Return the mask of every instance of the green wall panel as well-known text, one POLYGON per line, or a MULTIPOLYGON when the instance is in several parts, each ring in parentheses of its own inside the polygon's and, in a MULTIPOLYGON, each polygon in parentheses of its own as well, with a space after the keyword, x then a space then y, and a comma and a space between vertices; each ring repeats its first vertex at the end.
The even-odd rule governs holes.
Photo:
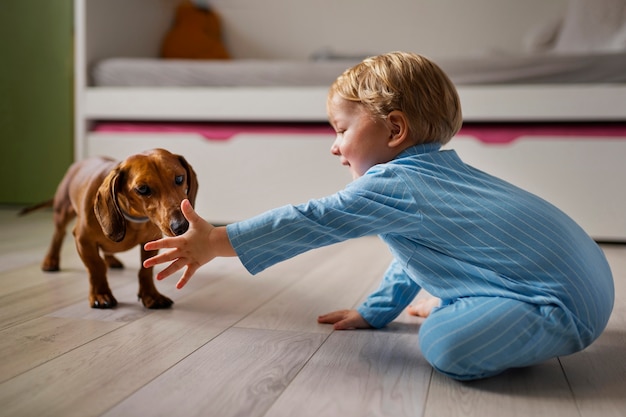
POLYGON ((73 97, 72 0, 0 0, 0 95, 0 204, 28 204, 48 199, 53 196, 56 187, 73 158, 73 97))

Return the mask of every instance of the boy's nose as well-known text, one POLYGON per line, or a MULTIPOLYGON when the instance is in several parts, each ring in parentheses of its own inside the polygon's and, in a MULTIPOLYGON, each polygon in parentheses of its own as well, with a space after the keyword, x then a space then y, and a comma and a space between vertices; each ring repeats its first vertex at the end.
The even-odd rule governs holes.
POLYGON ((341 155, 339 147, 339 142, 337 138, 333 143, 330 150, 331 154, 337 156, 341 155))

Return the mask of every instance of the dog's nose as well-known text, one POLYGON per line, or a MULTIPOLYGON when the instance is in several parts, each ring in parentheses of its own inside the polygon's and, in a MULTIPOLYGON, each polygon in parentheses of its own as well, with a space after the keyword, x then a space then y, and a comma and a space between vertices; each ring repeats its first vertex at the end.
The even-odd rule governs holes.
POLYGON ((189 224, 187 220, 183 218, 182 220, 175 220, 171 221, 170 226, 171 231, 177 236, 184 234, 188 229, 189 228, 189 224))

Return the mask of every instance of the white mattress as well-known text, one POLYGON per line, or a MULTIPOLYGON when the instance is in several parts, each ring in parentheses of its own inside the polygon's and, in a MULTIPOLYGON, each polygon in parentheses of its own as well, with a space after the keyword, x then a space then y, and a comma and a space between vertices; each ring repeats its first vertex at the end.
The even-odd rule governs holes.
POLYGON ((349 60, 307 61, 278 61, 245 59, 239 60, 193 60, 134 58, 113 58, 99 62, 93 69, 92 74, 94 85, 110 87, 130 86, 139 87, 214 87, 300 86, 328 86, 346 69, 360 61, 349 60))
MULTIPOLYGON (((111 58, 96 63, 91 74, 93 85, 107 87, 133 86, 138 87, 197 87, 316 86, 329 86, 344 70, 360 61, 356 59, 335 59, 306 61, 260 60, 244 59, 220 61, 170 60, 143 58, 111 58)), ((468 58, 455 58, 435 59, 457 85, 491 84, 594 83, 626 83, 626 52, 614 53, 574 54, 570 55, 554 54, 522 55, 518 56, 504 55, 480 56, 468 58)))

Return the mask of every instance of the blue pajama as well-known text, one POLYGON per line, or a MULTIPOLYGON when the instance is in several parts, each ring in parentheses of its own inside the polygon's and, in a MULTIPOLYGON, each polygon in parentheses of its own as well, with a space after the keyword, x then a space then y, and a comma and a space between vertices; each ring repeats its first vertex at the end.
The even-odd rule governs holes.
POLYGON ((379 235, 394 255, 378 289, 357 309, 366 321, 376 328, 385 326, 400 314, 422 288, 442 299, 442 305, 433 311, 420 328, 419 337, 421 351, 435 369, 457 379, 477 379, 497 374, 508 368, 526 366, 583 349, 595 340, 605 327, 613 307, 614 291, 611 271, 601 249, 571 218, 542 199, 463 163, 454 151, 441 151, 435 143, 409 148, 389 163, 377 165, 336 194, 295 206, 284 206, 227 227, 229 238, 242 263, 252 274, 311 249, 367 235, 379 235))

